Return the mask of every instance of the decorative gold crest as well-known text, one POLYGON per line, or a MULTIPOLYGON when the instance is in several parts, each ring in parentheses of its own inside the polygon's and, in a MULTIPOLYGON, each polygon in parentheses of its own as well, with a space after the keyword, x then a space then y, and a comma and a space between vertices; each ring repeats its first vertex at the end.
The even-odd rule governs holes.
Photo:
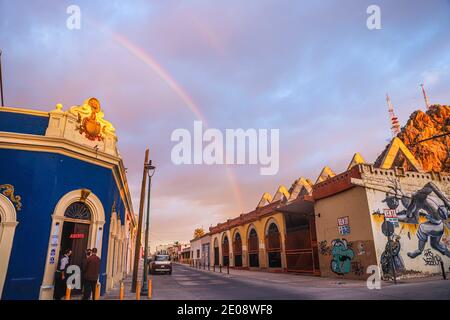
POLYGON ((11 201, 15 206, 17 211, 20 211, 22 206, 21 201, 21 196, 17 195, 14 195, 14 186, 10 184, 2 184, 4 185, 0 185, 0 190, 3 190, 2 194, 10 199, 11 201))
POLYGON ((78 124, 77 129, 81 135, 84 133, 86 138, 93 141, 97 140, 100 141, 103 139, 102 132, 102 128, 101 124, 97 119, 97 115, 100 111, 100 102, 95 98, 91 98, 87 101, 87 105, 90 107, 90 115, 82 118, 81 113, 78 113, 78 120, 79 126, 78 124))

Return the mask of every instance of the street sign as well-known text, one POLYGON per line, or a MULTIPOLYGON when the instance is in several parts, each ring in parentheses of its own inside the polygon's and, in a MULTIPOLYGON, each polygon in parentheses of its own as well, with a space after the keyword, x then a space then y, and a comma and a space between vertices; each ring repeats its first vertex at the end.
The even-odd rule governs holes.
POLYGON ((399 226, 398 217, 395 209, 384 209, 384 214, 386 221, 388 221, 392 223, 394 227, 398 227, 399 226))

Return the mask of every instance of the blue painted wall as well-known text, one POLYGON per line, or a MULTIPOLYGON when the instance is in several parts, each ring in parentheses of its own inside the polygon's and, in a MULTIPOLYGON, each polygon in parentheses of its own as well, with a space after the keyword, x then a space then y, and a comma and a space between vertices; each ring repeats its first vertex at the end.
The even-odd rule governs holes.
POLYGON ((39 135, 45 135, 46 130, 48 126, 49 121, 49 117, 39 116, 24 114, 9 112, 0 111, 0 131, 19 133, 39 135))
POLYGON ((111 209, 115 199, 117 210, 121 217, 121 221, 125 221, 125 212, 118 188, 111 170, 62 155, 50 153, 0 149, 0 159, 2 159, 0 169, 0 184, 6 183, 14 185, 16 194, 22 196, 22 210, 17 212, 18 225, 16 229, 7 275, 3 291, 2 299, 38 299, 44 271, 51 225, 51 216, 59 199, 68 192, 82 188, 90 189, 102 202, 105 212, 106 221, 103 232, 102 257, 100 282, 102 283, 102 295, 106 286, 106 267, 111 209))

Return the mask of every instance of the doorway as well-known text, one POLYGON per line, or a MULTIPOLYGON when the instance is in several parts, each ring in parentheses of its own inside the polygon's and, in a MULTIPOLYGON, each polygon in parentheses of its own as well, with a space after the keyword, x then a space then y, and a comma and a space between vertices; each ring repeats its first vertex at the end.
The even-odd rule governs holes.
MULTIPOLYGON (((82 272, 83 266, 82 268, 83 262, 86 257, 86 251, 88 247, 88 243, 90 236, 91 212, 89 208, 85 203, 79 201, 73 203, 66 208, 64 215, 65 219, 64 220, 61 236, 60 255, 59 259, 69 248, 72 252, 70 259, 70 265, 77 265, 82 272)), ((73 289, 72 294, 80 294, 82 290, 73 289)), ((80 278, 83 278, 82 273, 80 278)))
MULTIPOLYGON (((99 258, 101 258, 103 233, 105 221, 105 212, 101 201, 95 194, 86 189, 77 189, 69 192, 60 198, 55 207, 52 218, 45 268, 41 286, 39 298, 45 300, 53 298, 54 278, 59 256, 63 245, 67 247, 72 244, 72 250, 78 251, 77 247, 86 248, 97 248, 99 258), (77 224, 82 224, 86 226, 73 227, 73 239, 68 239, 66 235, 63 241, 63 229, 68 233, 71 228, 68 226, 64 228, 65 224, 70 222, 77 224), (77 242, 83 243, 83 241, 75 241, 76 235, 79 231, 85 234, 84 239, 86 243, 81 245, 77 242)), ((79 258, 73 256, 72 263, 79 261, 79 258)), ((100 278, 100 282, 104 281, 105 276, 101 274, 100 278)), ((106 287, 102 285, 102 294, 106 287)))
POLYGON ((320 269, 319 265, 317 241, 315 222, 314 212, 308 214, 292 213, 285 213, 286 231, 286 256, 287 272, 305 273, 317 275, 320 275, 320 269))
POLYGON ((61 240, 61 249, 60 251, 61 255, 68 249, 72 249, 72 255, 70 260, 70 264, 79 266, 81 270, 83 261, 85 259, 89 236, 89 229, 90 225, 83 223, 78 223, 67 221, 65 221, 63 225, 62 235, 61 240))

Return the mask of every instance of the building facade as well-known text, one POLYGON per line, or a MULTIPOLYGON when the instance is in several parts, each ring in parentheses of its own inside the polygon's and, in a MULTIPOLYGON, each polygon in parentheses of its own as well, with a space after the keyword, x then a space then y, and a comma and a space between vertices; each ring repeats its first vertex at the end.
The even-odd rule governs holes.
POLYGON ((167 251, 169 256, 170 256, 171 261, 178 261, 178 253, 180 249, 181 245, 177 242, 175 242, 175 243, 168 247, 167 251))
POLYGON ((104 119, 98 100, 92 97, 79 106, 73 106, 65 112, 60 104, 52 111, 46 112, 4 107, 0 108, 0 157, 3 164, 0 168, 0 294, 2 299, 52 299, 54 276, 61 252, 72 248, 71 264, 80 265, 86 249, 96 247, 101 260, 101 271, 99 281, 101 285, 101 294, 115 286, 131 270, 134 253, 135 233, 135 220, 123 162, 116 147, 117 139, 114 127, 104 119))
POLYGON ((190 242, 192 263, 194 263, 194 265, 208 265, 208 264, 210 260, 209 250, 210 244, 210 237, 209 233, 191 240, 190 242))
POLYGON ((326 276, 336 276, 360 279, 365 279, 368 275, 367 270, 368 266, 378 266, 382 277, 390 280, 395 275, 399 277, 413 277, 441 274, 441 261, 447 270, 450 265, 450 234, 449 230, 450 200, 450 175, 442 172, 424 172, 417 167, 415 171, 406 171, 403 167, 389 166, 376 167, 368 164, 358 164, 349 170, 326 181, 314 186, 315 211, 321 215, 316 221, 320 252, 320 263, 321 273, 326 276))
POLYGON ((189 244, 185 244, 180 246, 179 256, 178 260, 180 263, 189 264, 191 263, 191 248, 189 244))
POLYGON ((211 241, 210 248, 210 265, 218 265, 255 270, 264 270, 276 272, 301 272, 309 274, 318 274, 317 242, 315 238, 315 230, 312 197, 311 199, 312 182, 306 179, 300 178, 294 182, 289 190, 281 185, 273 197, 269 193, 264 193, 256 209, 226 222, 210 228, 211 241))
MULTIPOLYGON (((424 158, 419 158, 396 136, 373 164, 366 163, 361 155, 355 154, 344 172, 336 175, 330 167, 324 167, 315 182, 304 178, 297 179, 289 189, 280 186, 274 196, 264 193, 255 210, 218 224, 210 229, 210 264, 259 270, 300 273, 340 278, 367 279, 373 272, 377 272, 383 280, 395 277, 421 277, 440 273, 450 268, 450 179, 448 154, 440 149, 434 160, 432 151, 424 152, 424 158), (424 170, 423 163, 442 169, 441 171, 424 170)), ((445 110, 450 111, 450 107, 444 106, 442 110, 436 107, 427 113, 440 114, 445 110)), ((449 137, 444 137, 449 151, 449 137)))

